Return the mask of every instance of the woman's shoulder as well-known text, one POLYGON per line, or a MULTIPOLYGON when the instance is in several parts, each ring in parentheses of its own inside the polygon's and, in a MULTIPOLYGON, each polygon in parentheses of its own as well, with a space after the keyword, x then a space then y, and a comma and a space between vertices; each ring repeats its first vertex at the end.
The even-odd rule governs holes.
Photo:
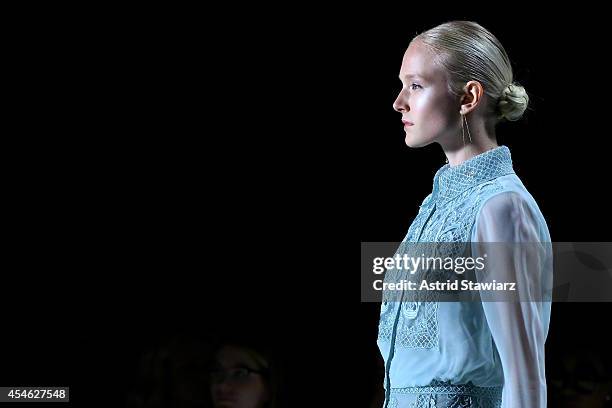
POLYGON ((534 198, 526 188, 518 177, 514 175, 508 175, 496 182, 497 188, 493 189, 480 203, 475 222, 475 233, 486 226, 495 226, 498 228, 504 226, 512 229, 521 228, 534 228, 534 230, 539 232, 539 240, 549 240, 547 224, 543 215, 534 198))
POLYGON ((510 174, 494 179, 495 185, 485 197, 481 204, 481 209, 486 209, 497 208, 501 210, 508 210, 519 207, 526 206, 533 207, 536 212, 540 212, 536 200, 525 186, 520 178, 515 174, 510 174))

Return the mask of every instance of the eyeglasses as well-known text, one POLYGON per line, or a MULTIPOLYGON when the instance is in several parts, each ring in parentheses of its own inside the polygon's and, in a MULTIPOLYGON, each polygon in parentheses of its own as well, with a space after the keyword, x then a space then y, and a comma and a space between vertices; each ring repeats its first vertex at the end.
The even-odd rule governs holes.
POLYGON ((209 376, 211 383, 216 384, 224 382, 226 379, 232 383, 243 383, 247 382, 252 374, 263 374, 263 371, 251 369, 246 367, 240 367, 227 370, 214 369, 209 372, 209 376))

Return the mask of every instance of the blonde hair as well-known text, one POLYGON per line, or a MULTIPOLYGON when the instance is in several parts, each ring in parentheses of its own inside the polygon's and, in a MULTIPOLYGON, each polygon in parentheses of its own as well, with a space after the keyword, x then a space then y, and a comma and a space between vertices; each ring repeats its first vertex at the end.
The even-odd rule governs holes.
POLYGON ((463 95, 465 83, 474 80, 480 82, 491 102, 487 112, 495 117, 496 123, 502 120, 516 121, 522 117, 528 105, 529 97, 524 87, 513 82, 513 74, 511 64, 508 56, 502 45, 494 35, 477 23, 468 21, 451 21, 435 27, 416 36, 412 41, 418 41, 431 49, 436 55, 436 61, 446 72, 448 76, 447 80, 450 92, 456 96, 463 95))

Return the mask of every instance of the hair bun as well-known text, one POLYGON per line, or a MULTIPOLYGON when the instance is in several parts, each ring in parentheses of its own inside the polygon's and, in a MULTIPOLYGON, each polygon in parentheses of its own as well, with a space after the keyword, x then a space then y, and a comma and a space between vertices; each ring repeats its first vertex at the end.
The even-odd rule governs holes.
POLYGON ((511 121, 515 121, 520 119, 527 107, 529 101, 529 97, 524 87, 516 84, 509 84, 502 92, 502 94, 499 99, 497 107, 499 113, 499 117, 511 121))

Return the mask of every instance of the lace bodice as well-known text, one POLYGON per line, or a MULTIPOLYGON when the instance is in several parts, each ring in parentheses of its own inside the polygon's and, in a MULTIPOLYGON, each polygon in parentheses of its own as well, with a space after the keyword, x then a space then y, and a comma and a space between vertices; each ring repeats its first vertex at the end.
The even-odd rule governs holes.
MULTIPOLYGON (((546 387, 544 373, 544 345, 550 317, 550 302, 515 303, 501 302, 438 302, 434 291, 429 298, 420 301, 383 295, 378 335, 378 344, 385 363, 386 406, 409 407, 492 406, 515 407, 546 407, 546 387), (448 386, 445 396, 435 396, 440 384, 448 386), (451 405, 452 401, 467 401, 471 398, 472 405, 451 405), (486 398, 477 390, 486 390, 486 398), (467 384, 472 391, 465 392, 467 384)), ((510 149, 501 145, 451 168, 447 163, 437 171, 434 177, 432 193, 425 198, 401 245, 424 242, 456 244, 458 250, 466 246, 473 252, 478 251, 477 242, 551 242, 547 225, 535 201, 513 170, 510 149)), ((516 252, 500 269, 516 271, 517 280, 534 275, 543 278, 547 289, 552 288, 552 253, 547 246, 537 247, 538 254, 526 254, 516 245, 516 252), (536 263, 520 263, 527 259, 538 259, 536 263)), ((393 273, 387 273, 385 281, 398 279, 393 273)))

